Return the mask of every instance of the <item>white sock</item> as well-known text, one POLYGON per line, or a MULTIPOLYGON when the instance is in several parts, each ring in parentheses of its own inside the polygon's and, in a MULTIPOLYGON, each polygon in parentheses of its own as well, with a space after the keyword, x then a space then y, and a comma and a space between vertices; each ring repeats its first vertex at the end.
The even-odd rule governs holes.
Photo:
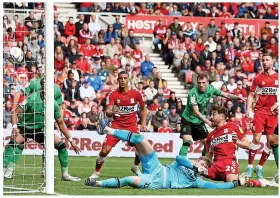
POLYGON ((253 164, 248 164, 248 168, 253 168, 253 164))
POLYGON ((114 135, 114 132, 116 130, 107 126, 103 129, 105 130, 107 134, 114 135))
POLYGON ((262 169, 263 167, 264 166, 258 165, 257 164, 257 168, 262 169))

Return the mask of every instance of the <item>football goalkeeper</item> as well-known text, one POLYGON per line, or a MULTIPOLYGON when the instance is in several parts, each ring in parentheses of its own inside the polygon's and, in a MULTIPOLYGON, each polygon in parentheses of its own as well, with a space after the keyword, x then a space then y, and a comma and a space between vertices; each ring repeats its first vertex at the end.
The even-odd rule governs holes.
POLYGON ((113 129, 107 126, 109 121, 103 118, 105 117, 101 114, 99 121, 100 126, 98 130, 98 134, 111 134, 120 139, 134 144, 140 156, 140 160, 142 165, 142 173, 139 171, 135 172, 138 176, 130 176, 119 179, 117 178, 113 178, 101 181, 97 181, 93 178, 89 178, 85 181, 85 185, 90 186, 113 188, 119 188, 125 186, 131 186, 137 188, 157 189, 170 188, 194 188, 217 189, 230 189, 240 184, 245 184, 245 177, 239 177, 240 181, 236 180, 232 182, 215 183, 209 181, 205 181, 196 174, 207 169, 210 165, 209 158, 201 157, 194 166, 185 156, 177 156, 175 161, 170 165, 163 166, 159 161, 155 152, 147 139, 145 139, 143 135, 138 134, 134 134, 129 131, 125 130, 113 129))
MULTIPOLYGON (((4 178, 11 178, 13 173, 14 167, 21 155, 24 148, 24 143, 30 138, 42 145, 44 145, 44 111, 45 107, 44 102, 45 97, 44 86, 44 82, 43 78, 40 82, 41 87, 42 91, 32 93, 27 99, 17 106, 17 108, 12 111, 12 120, 13 128, 11 141, 10 141, 5 150, 4 163, 4 178), (20 118, 19 120, 19 114, 22 114, 20 118)), ((61 141, 59 137, 55 135, 54 139, 54 143, 55 147, 58 151, 58 157, 60 162, 62 174, 62 180, 71 181, 80 181, 80 178, 76 177, 72 177, 68 172, 68 154, 65 143, 61 141)), ((60 130, 68 140, 74 149, 77 155, 80 151, 79 147, 72 141, 72 138, 61 116, 59 106, 55 100, 54 105, 54 116, 60 130)))

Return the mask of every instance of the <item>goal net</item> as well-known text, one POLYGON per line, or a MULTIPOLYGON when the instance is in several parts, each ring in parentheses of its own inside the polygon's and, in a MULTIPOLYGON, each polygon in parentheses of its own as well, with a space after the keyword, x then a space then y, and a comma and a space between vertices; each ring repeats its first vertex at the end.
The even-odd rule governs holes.
MULTIPOLYGON (((3 13, 3 101, 3 142, 4 146, 3 159, 3 174, 4 178, 3 185, 3 193, 5 194, 45 192, 46 186, 45 166, 46 148, 46 120, 41 123, 44 129, 40 131, 33 129, 36 124, 40 124, 35 116, 41 113, 36 106, 32 107, 34 113, 29 113, 33 111, 24 110, 24 106, 28 98, 31 94, 40 90, 36 86, 29 89, 31 82, 40 82, 40 78, 46 77, 46 58, 45 48, 46 38, 45 3, 18 3, 3 3, 4 12, 3 13), (23 53, 23 61, 19 63, 18 55, 10 50, 13 46, 21 49, 23 53), (12 131, 15 126, 12 119, 16 120, 20 135, 13 136, 12 131), (19 107, 23 112, 15 113, 18 116, 11 116, 14 108, 16 112, 19 107), (34 120, 33 124, 29 121, 27 124, 27 119, 34 120), (35 137, 37 142, 34 141, 35 137)), ((42 110, 46 118, 46 108, 42 110)), ((47 97, 50 96, 50 91, 47 91, 47 97)), ((46 101, 44 101, 44 106, 46 107, 46 101)))

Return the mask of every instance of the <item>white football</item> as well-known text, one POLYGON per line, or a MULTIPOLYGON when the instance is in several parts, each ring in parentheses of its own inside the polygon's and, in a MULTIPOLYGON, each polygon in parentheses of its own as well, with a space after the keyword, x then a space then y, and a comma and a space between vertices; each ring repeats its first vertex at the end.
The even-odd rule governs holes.
POLYGON ((8 51, 7 53, 8 61, 12 63, 20 63, 22 62, 24 58, 23 51, 18 47, 11 47, 8 51))

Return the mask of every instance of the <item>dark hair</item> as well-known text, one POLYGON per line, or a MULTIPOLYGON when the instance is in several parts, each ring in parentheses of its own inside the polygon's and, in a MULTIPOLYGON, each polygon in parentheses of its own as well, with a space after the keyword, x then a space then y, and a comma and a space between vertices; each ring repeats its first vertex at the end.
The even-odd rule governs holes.
POLYGON ((212 109, 212 111, 216 111, 220 114, 224 114, 225 118, 227 118, 228 114, 228 110, 224 107, 219 106, 215 105, 212 109))
POLYGON ((270 56, 273 60, 274 56, 272 53, 271 53, 265 53, 262 55, 262 59, 264 56, 270 56))
POLYGON ((109 26, 112 26, 113 28, 112 34, 112 38, 116 39, 115 38, 115 29, 113 25, 114 24, 108 24, 106 33, 105 33, 107 38, 109 38, 109 26))
POLYGON ((208 74, 204 72, 199 72, 197 78, 197 80, 206 78, 208 82, 209 79, 208 74))
POLYGON ((128 72, 124 71, 122 71, 118 73, 118 77, 123 74, 125 74, 129 76, 128 72))
POLYGON ((210 167, 212 163, 210 159, 211 158, 209 158, 206 156, 201 156, 201 158, 200 156, 198 160, 202 160, 206 162, 206 165, 208 169, 210 167))

